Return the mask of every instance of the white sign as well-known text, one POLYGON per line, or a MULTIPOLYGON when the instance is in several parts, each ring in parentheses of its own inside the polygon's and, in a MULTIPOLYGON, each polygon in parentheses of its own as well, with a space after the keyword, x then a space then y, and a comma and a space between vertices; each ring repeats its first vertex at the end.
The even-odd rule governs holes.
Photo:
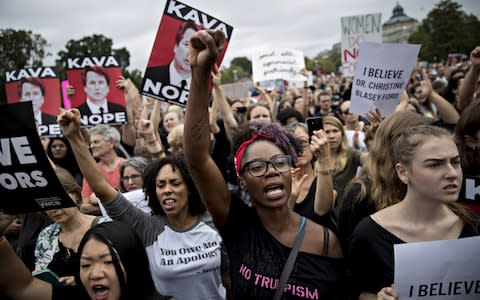
POLYGON ((276 49, 274 50, 260 52, 254 55, 252 59, 252 70, 253 82, 259 82, 269 80, 283 79, 290 81, 302 81, 306 80, 304 76, 300 74, 300 71, 305 68, 304 54, 300 51, 291 49, 276 49))
MULTIPOLYGON (((297 88, 302 88, 304 87, 304 83, 305 79, 304 79, 300 81, 295 81, 289 82, 289 86, 297 88)), ((306 79, 308 87, 309 86, 313 86, 313 75, 312 71, 307 71, 307 75, 306 79)))
POLYGON ((420 49, 420 45, 406 44, 385 44, 379 43, 365 42, 360 45, 360 53, 356 63, 356 69, 352 87, 351 98, 351 106, 350 111, 360 115, 364 115, 369 111, 378 108, 384 117, 394 112, 402 93, 406 86, 415 63, 420 49))
POLYGON ((341 20, 342 37, 341 50, 341 58, 342 64, 341 69, 343 76, 353 76, 355 71, 355 62, 359 54, 359 46, 361 42, 368 41, 382 43, 382 34, 381 13, 374 13, 376 14, 371 14, 342 17, 341 20))
POLYGON ((447 240, 400 244, 394 245, 395 263, 395 287, 401 299, 420 299, 424 300, 433 299, 440 299, 444 300, 457 299, 467 300, 480 299, 480 261, 478 257, 480 250, 480 236, 453 240, 447 240))

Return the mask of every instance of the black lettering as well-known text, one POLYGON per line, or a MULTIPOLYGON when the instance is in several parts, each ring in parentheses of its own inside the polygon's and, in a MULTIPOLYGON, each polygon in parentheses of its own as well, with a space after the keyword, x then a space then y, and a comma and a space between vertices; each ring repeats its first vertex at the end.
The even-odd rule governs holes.
POLYGON ((439 294, 437 295, 448 295, 446 293, 442 293, 443 289, 443 284, 441 281, 439 284, 439 294))
POLYGON ((454 283, 454 293, 452 294, 456 295, 460 295, 461 294, 460 289, 461 291, 461 283, 463 282, 458 281, 454 283))
POLYGON ((419 297, 423 297, 428 295, 428 285, 419 285, 418 295, 419 297))
POLYGON ((438 283, 431 283, 430 286, 429 294, 430 296, 434 296, 438 295, 436 293, 436 291, 438 287, 438 283))

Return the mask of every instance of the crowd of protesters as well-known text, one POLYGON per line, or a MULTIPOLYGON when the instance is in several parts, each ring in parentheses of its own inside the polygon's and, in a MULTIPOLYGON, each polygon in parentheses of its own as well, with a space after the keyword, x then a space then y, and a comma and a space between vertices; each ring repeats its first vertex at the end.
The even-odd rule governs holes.
POLYGON ((13 299, 206 299, 384 299, 398 299, 399 295, 393 286, 393 244, 453 239, 480 235, 479 203, 462 198, 463 176, 480 178, 480 46, 472 50, 469 61, 448 67, 441 63, 415 68, 395 112, 388 116, 381 116, 378 110, 361 117, 350 110, 352 79, 333 74, 314 73, 313 84, 298 88, 287 87, 283 92, 256 87, 257 97, 248 94, 240 99, 228 99, 223 93, 220 73, 215 63, 224 36, 202 30, 192 34, 189 58, 192 75, 188 102, 186 109, 141 96, 132 81, 121 77, 116 84, 125 91, 128 123, 121 126, 99 125, 87 130, 80 128, 80 113, 78 109, 65 110, 56 118, 64 137, 45 140, 45 149, 63 185, 78 207, 17 216, 0 213, 0 295, 13 299), (53 285, 33 278, 31 272, 49 268, 60 276, 59 285, 53 285), (323 117, 323 128, 309 136, 306 118, 323 117), (298 254, 286 281, 282 278, 292 249, 299 247, 298 254))

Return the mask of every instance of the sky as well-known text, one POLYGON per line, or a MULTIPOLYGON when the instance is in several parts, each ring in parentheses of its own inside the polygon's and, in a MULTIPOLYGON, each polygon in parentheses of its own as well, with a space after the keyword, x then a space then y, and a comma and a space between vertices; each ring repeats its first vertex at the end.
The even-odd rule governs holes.
MULTIPOLYGON (((251 58, 251 53, 272 48, 292 48, 300 50, 307 56, 312 57, 322 51, 331 49, 332 45, 341 41, 340 17, 373 13, 382 13, 382 24, 389 19, 397 2, 402 6, 407 15, 421 21, 440 0, 303 0, 299 1, 283 0, 183 0, 182 2, 221 20, 234 27, 232 37, 223 64, 227 66, 234 57, 244 56, 251 58)), ((8 28, 28 30, 42 35, 50 45, 46 50, 53 54, 44 61, 44 65, 53 65, 59 51, 64 50, 67 42, 71 39, 80 39, 88 35, 101 34, 112 39, 114 48, 126 47, 130 54, 130 70, 137 69, 144 71, 151 51, 158 26, 167 0, 68 0, 0 0, 0 28, 4 29, 8 28)), ((462 10, 480 18, 480 2, 476 0, 457 0, 462 6, 462 10)))

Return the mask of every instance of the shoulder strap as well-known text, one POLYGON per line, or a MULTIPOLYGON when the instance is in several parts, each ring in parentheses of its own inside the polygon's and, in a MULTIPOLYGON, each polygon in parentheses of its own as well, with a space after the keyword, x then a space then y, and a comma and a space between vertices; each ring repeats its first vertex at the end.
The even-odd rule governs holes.
POLYGON ((329 229, 323 226, 324 235, 323 244, 323 251, 322 255, 324 256, 328 256, 329 242, 329 229))
POLYGON ((302 242, 305 231, 304 228, 305 228, 306 218, 301 216, 301 220, 298 231, 294 246, 291 250, 282 272, 273 300, 280 300, 283 294, 284 288, 289 278, 298 253, 302 242))

